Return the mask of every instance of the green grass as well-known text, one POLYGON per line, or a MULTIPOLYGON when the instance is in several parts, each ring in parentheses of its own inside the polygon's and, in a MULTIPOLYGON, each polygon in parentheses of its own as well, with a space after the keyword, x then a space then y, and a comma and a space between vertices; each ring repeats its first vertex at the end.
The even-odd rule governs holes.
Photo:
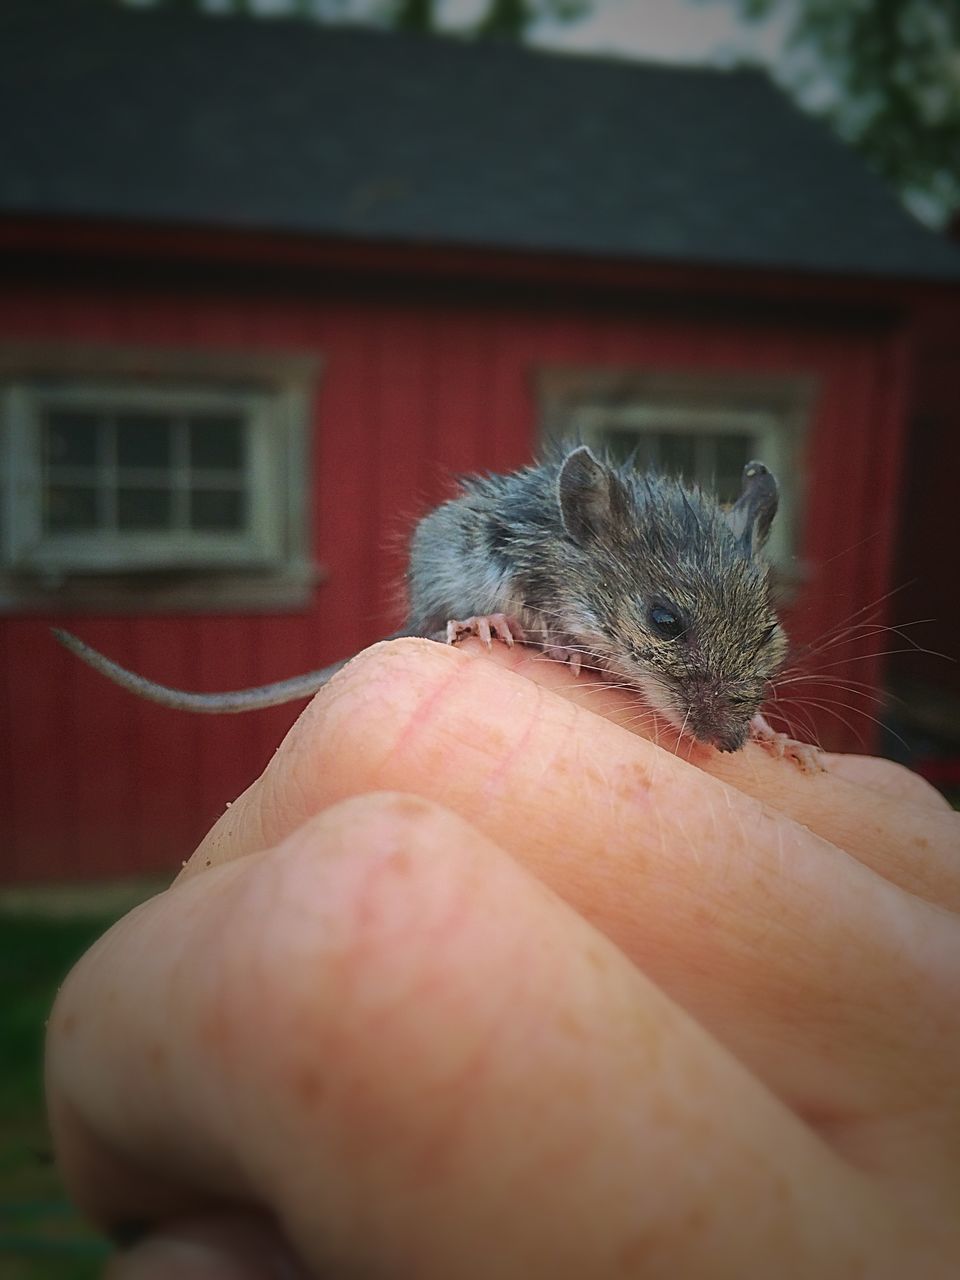
POLYGON ((41 1070, 44 1026, 60 982, 73 963, 122 911, 60 919, 41 913, 35 908, 25 912, 0 911, 0 1277, 4 1280, 94 1280, 101 1272, 108 1247, 70 1206, 55 1169, 45 1121, 41 1070))

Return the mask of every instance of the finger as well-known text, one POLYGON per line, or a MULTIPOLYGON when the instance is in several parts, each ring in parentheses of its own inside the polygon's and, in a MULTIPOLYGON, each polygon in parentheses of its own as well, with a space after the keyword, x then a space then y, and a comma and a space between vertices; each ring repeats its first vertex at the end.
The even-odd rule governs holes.
POLYGON ((732 755, 689 742, 678 743, 676 733, 639 708, 637 696, 618 688, 592 688, 590 682, 576 683, 561 664, 546 661, 528 648, 510 654, 498 647, 485 659, 523 675, 586 708, 694 762, 701 770, 772 806, 852 854, 901 887, 953 909, 960 908, 960 818, 928 783, 891 762, 851 756, 825 755, 827 775, 812 777, 799 771, 791 761, 777 759, 753 742, 732 755), (917 810, 927 809, 927 820, 917 810))
POLYGON ((949 802, 932 784, 903 766, 886 759, 848 754, 827 754, 824 760, 831 773, 853 783, 884 794, 892 798, 916 805, 926 806, 948 813, 952 812, 949 802))
POLYGON ((104 1280, 262 1280, 309 1280, 309 1274, 292 1252, 272 1222, 261 1215, 248 1211, 243 1213, 214 1212, 164 1224, 163 1228, 113 1256, 105 1271, 104 1280))
MULTIPOLYGON (((599 928, 756 1071, 784 1099, 856 1158, 867 1159, 884 1137, 893 1106, 938 1117, 952 1095, 959 1055, 954 974, 960 969, 956 924, 948 915, 904 894, 840 850, 673 756, 495 666, 436 647, 388 647, 357 662, 296 726, 261 780, 233 805, 195 856, 199 868, 228 849, 262 846, 348 794, 383 789, 410 790, 451 808, 489 836, 599 928)), ((954 1116, 945 1149, 950 1159, 960 1155, 954 1116)), ((914 1168, 902 1159, 898 1166, 907 1180, 914 1168)))
MULTIPOLYGON (((679 757, 661 751, 654 757, 638 743, 638 733, 627 738, 598 722, 618 715, 619 690, 604 690, 602 703, 583 707, 581 686, 563 665, 497 646, 491 658, 410 639, 376 647, 361 655, 326 688, 298 721, 262 780, 223 817, 200 847, 187 872, 192 873, 218 861, 225 849, 232 857, 280 838, 321 806, 363 787, 353 783, 354 759, 337 766, 337 734, 351 729, 353 717, 384 717, 386 734, 373 732, 361 772, 371 786, 403 787, 404 754, 398 750, 389 761, 389 782, 381 781, 377 770, 392 715, 394 734, 428 714, 434 699, 442 699, 429 794, 443 803, 453 803, 458 778, 475 792, 473 767, 516 770, 532 761, 530 783, 546 792, 559 781, 556 769, 548 776, 535 765, 554 751, 554 737, 563 736, 559 765, 576 776, 578 742, 604 743, 610 761, 632 761, 632 768, 685 789, 690 785, 714 797, 730 794, 695 782, 679 757), (539 758, 526 746, 526 762, 514 746, 531 717, 539 758), (496 670, 514 668, 543 690, 538 696, 496 670), (578 709, 573 713, 545 694, 558 693, 578 709), (322 775, 316 771, 316 751, 326 747, 322 775)), ((905 890, 955 911, 960 910, 960 815, 906 802, 897 792, 883 794, 840 776, 802 774, 788 762, 774 760, 759 747, 729 756, 703 748, 696 762, 702 770, 797 821, 905 890)), ((602 794, 608 781, 602 768, 590 780, 602 794)), ((472 822, 476 805, 462 811, 472 822)), ((430 745, 417 740, 421 754, 430 745)))
MULTIPOLYGON (((49 1078, 56 1137, 69 1179, 79 1163, 60 1103, 66 1100, 112 1153, 167 1185, 181 1184, 199 1202, 229 1199, 259 1203, 279 1222, 299 1256, 319 1272, 408 1276, 806 1275, 891 1274, 886 1259, 920 1247, 912 1223, 833 1157, 590 927, 463 822, 410 797, 368 797, 330 809, 272 853, 228 865, 157 898, 129 925, 110 934, 68 980, 51 1021, 49 1078)), ((116 1205, 118 1178, 74 1183, 74 1192, 102 1222, 132 1211, 130 1184, 116 1205)), ((151 1216, 150 1180, 138 1213, 151 1216)))

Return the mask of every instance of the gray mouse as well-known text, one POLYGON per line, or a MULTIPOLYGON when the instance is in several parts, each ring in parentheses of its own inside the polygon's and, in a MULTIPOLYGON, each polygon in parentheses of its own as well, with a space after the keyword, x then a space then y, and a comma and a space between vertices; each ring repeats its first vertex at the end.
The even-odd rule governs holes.
MULTIPOLYGON (((413 532, 407 576, 409 612, 405 627, 393 636, 421 636, 455 643, 465 635, 531 643, 580 672, 581 668, 603 671, 606 680, 639 691, 645 703, 683 734, 725 752, 737 751, 751 737, 808 769, 817 767, 815 750, 772 731, 759 710, 786 657, 788 643, 770 599, 768 568, 761 554, 779 503, 777 481, 764 464, 753 460, 743 469, 741 497, 729 508, 677 480, 643 473, 579 446, 507 475, 473 477, 462 481, 462 493, 424 516, 413 532)), ((57 638, 92 667, 137 694, 176 709, 212 713, 247 711, 311 696, 347 661, 269 685, 223 693, 191 693, 156 684, 119 666, 69 633, 56 630, 57 638)))

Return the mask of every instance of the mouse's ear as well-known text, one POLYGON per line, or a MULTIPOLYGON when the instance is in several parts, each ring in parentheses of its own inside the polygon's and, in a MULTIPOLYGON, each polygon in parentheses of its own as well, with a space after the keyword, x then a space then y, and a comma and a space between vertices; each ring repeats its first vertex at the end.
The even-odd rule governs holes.
POLYGON ((601 536, 626 514, 628 498, 622 483, 613 469, 597 459, 587 446, 580 446, 565 458, 558 476, 558 501, 564 529, 574 541, 581 544, 591 538, 601 536))
POLYGON ((734 535, 748 554, 752 555, 760 551, 766 542, 778 506, 779 492, 776 478, 761 461, 750 461, 743 469, 741 494, 736 503, 725 513, 725 517, 734 535))

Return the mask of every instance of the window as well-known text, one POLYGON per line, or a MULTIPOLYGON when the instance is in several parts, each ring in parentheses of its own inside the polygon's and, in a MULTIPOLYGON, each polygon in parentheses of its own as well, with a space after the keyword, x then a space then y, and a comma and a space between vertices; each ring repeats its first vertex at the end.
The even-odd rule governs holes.
POLYGON ((306 563, 306 396, 282 378, 240 381, 217 376, 215 366, 206 377, 41 376, 7 380, 0 390, 3 536, 0 540, 0 594, 16 604, 54 591, 80 604, 117 603, 126 595, 167 607, 224 607, 228 602, 278 604, 304 599, 313 578, 306 563))
POLYGON ((282 557, 281 514, 277 500, 280 459, 270 428, 269 400, 251 393, 121 389, 96 384, 65 387, 15 387, 9 394, 14 453, 19 462, 19 482, 14 493, 10 562, 13 568, 73 572, 151 568, 272 565, 282 557))
POLYGON ((677 475, 716 494, 723 503, 733 503, 740 492, 742 468, 753 457, 762 460, 777 477, 780 488, 780 505, 766 552, 783 576, 796 576, 795 554, 798 511, 802 496, 802 443, 813 389, 808 380, 691 374, 556 371, 543 374, 542 397, 546 435, 573 438, 605 449, 618 458, 634 457, 637 466, 677 475))

